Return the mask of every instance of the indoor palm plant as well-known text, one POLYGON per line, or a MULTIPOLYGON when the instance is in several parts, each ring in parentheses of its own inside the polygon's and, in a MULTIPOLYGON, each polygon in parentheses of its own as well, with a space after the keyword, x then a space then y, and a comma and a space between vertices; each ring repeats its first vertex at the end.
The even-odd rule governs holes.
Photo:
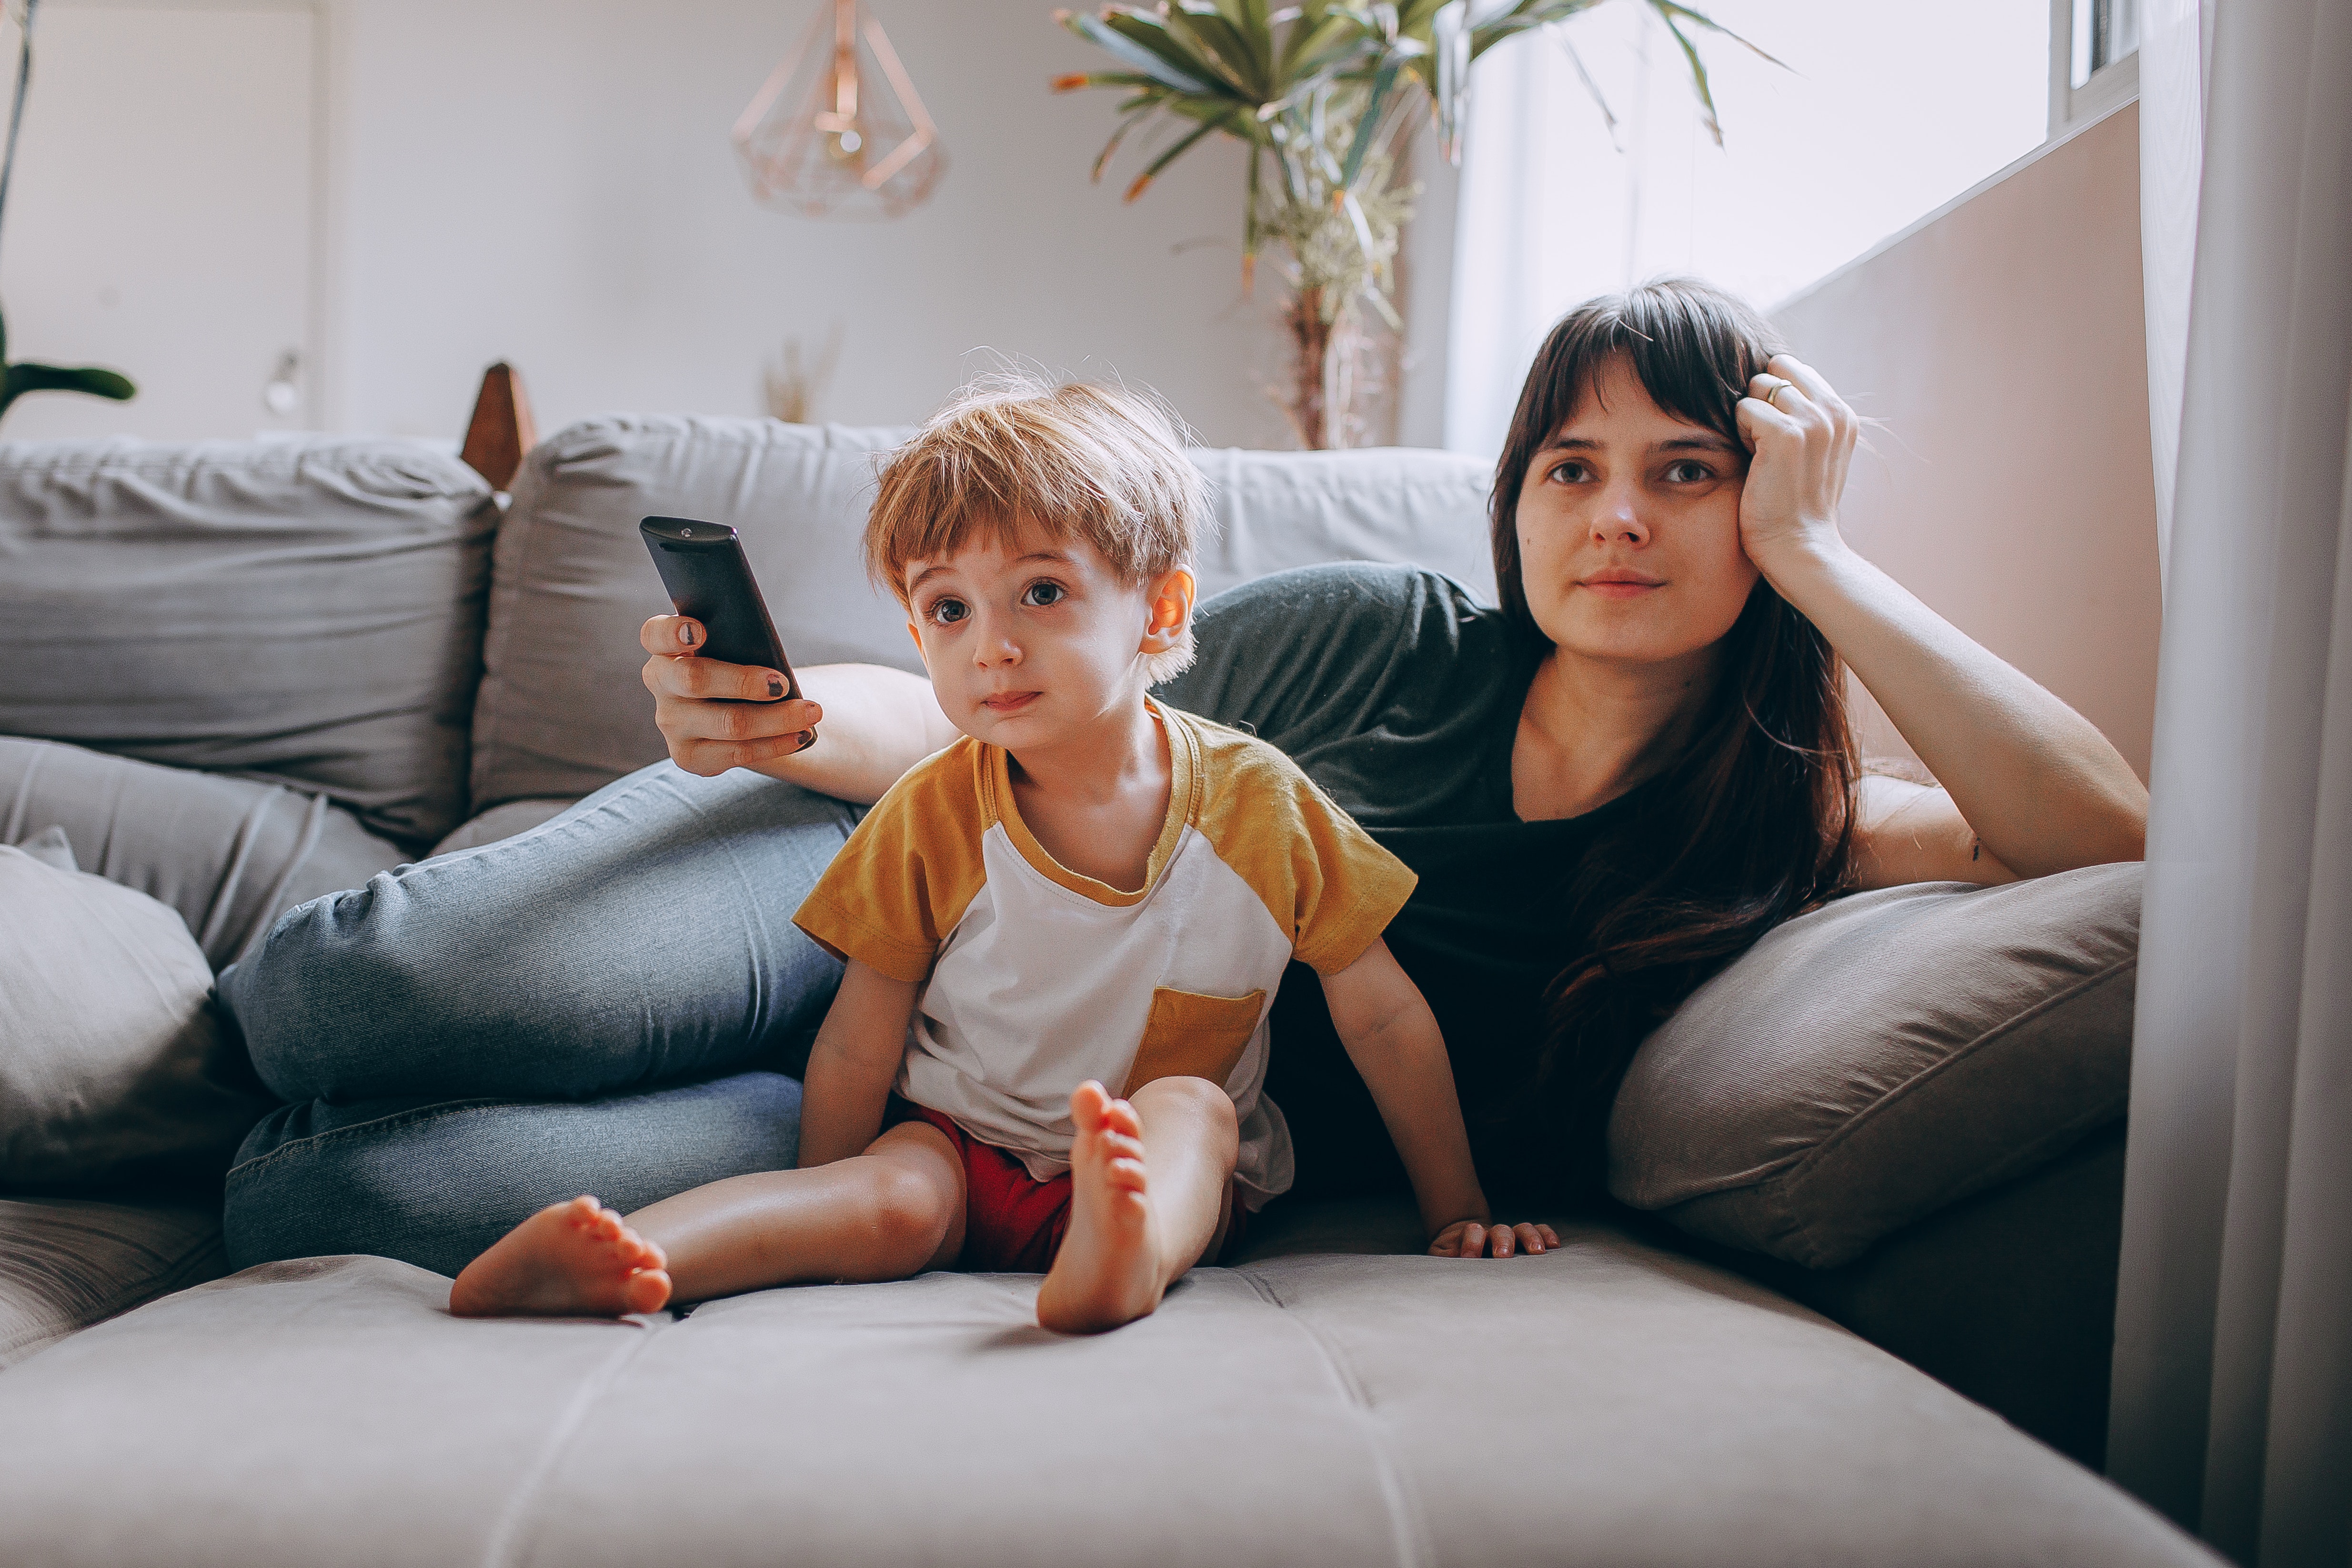
MULTIPOLYGON (((1283 252, 1289 293, 1282 312, 1292 347, 1289 384, 1281 394, 1301 445, 1312 448, 1351 444, 1356 370, 1363 356, 1365 310, 1391 328, 1400 325, 1391 300, 1393 258, 1417 188, 1401 182, 1402 145, 1420 116, 1433 115, 1444 155, 1458 162, 1470 64, 1498 43, 1579 14, 1602 0, 1493 0, 1475 15, 1464 0, 1410 0, 1353 6, 1314 0, 1276 8, 1262 0, 1165 0, 1155 7, 1112 4, 1093 14, 1056 13, 1064 26, 1112 55, 1119 68, 1059 77, 1058 91, 1101 86, 1126 91, 1120 121, 1094 164, 1097 179, 1129 132, 1151 121, 1173 121, 1177 139, 1157 152, 1126 192, 1131 202, 1170 164, 1213 132, 1234 136, 1247 145, 1243 242, 1244 286, 1269 242, 1283 252)), ((1674 37, 1686 60, 1702 114, 1719 140, 1708 79, 1691 33, 1727 30, 1675 0, 1643 0, 1674 37)))

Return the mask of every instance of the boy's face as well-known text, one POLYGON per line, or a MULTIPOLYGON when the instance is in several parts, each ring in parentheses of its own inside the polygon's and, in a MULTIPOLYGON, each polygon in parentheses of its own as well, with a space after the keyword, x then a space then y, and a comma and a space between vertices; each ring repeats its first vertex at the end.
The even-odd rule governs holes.
POLYGON ((966 734, 1017 752, 1076 738, 1097 721, 1131 710, 1145 690, 1144 659, 1174 646, 1189 620, 1193 589, 1190 573, 1175 570, 1149 584, 1126 585, 1092 543, 1024 526, 1013 539, 976 538, 949 557, 909 561, 905 570, 911 625, 943 711, 966 734))

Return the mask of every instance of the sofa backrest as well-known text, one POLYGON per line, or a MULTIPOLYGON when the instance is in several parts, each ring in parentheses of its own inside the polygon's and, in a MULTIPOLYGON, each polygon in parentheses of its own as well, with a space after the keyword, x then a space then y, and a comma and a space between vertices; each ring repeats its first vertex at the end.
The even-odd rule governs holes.
POLYGON ((466 816, 465 767, 497 514, 486 482, 455 459, 413 443, 318 438, 264 444, 0 443, 0 732, 71 742, 123 756, 289 784, 349 805, 371 828, 414 847, 433 843, 466 816))
MULTIPOLYGON (((859 547, 878 457, 912 432, 698 416, 612 416, 573 425, 539 446, 516 478, 513 504, 499 535, 484 680, 476 710, 471 795, 476 812, 514 798, 579 796, 666 754, 641 679, 637 629, 645 618, 670 608, 636 530, 646 514, 685 516, 737 527, 791 659, 802 665, 856 660, 920 669, 900 606, 866 580, 859 547)), ((1490 601, 1494 594, 1484 511, 1491 471, 1485 462, 1440 452, 1387 449, 1342 453, 1196 452, 1213 493, 1221 531, 1198 564, 1204 596, 1273 571, 1332 560, 1412 561, 1451 574, 1490 601)))

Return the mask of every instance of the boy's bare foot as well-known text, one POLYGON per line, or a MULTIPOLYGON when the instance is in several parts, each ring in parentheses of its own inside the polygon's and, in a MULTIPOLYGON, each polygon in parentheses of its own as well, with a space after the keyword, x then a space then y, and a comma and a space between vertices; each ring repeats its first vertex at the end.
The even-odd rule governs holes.
POLYGON ((1112 1100, 1099 1083, 1089 1080, 1073 1093, 1070 1109, 1078 1131, 1072 1151, 1073 1209, 1066 1237, 1040 1290, 1036 1312, 1042 1327, 1064 1332, 1093 1332, 1118 1327, 1153 1311, 1163 1291, 1158 1227, 1148 1192, 1141 1123, 1128 1101, 1112 1100))
POLYGON ((543 1210, 527 1219, 466 1267, 453 1284, 449 1310, 458 1316, 519 1315, 613 1316, 657 1310, 669 1300, 672 1285, 660 1247, 640 1237, 593 1197, 584 1195, 543 1210))

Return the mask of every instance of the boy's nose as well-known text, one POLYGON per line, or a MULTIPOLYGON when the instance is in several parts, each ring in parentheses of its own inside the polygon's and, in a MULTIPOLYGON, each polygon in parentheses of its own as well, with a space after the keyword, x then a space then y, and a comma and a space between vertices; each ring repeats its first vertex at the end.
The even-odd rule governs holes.
POLYGON ((1018 644, 1007 637, 984 630, 983 635, 974 641, 974 657, 978 668, 987 669, 1018 663, 1022 657, 1022 650, 1018 644))

